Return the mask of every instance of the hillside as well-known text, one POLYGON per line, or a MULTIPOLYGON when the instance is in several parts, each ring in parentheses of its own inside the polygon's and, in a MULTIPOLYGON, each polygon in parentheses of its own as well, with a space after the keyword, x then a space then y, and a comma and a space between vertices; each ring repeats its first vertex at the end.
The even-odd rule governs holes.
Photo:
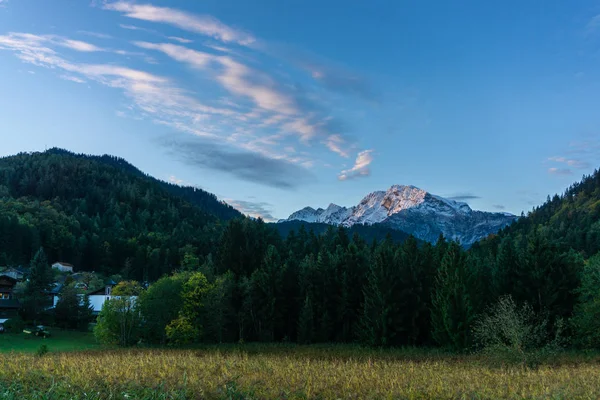
POLYGON ((196 188, 183 188, 160 181, 144 174, 124 160, 114 157, 76 155, 60 149, 53 149, 43 153, 24 153, 0 159, 0 265, 28 263, 34 251, 41 246, 45 248, 50 259, 73 263, 79 269, 115 273, 124 272, 132 277, 153 280, 179 266, 185 252, 200 256, 208 254, 220 231, 221 220, 242 216, 239 212, 217 200, 215 196, 196 188))
MULTIPOLYGON (((356 233, 364 240, 369 243, 374 240, 379 241, 383 241, 389 234, 394 242, 402 242, 407 239, 410 235, 402 231, 384 226, 380 225, 357 225, 347 228, 348 235, 352 236, 356 233)), ((330 224, 316 222, 312 223, 296 220, 269 224, 276 229, 283 238, 287 238, 290 232, 297 232, 303 225, 306 232, 311 230, 317 235, 323 235, 333 228, 330 224)))
POLYGON ((524 218, 520 218, 513 224, 499 231, 497 235, 493 235, 489 238, 478 243, 475 250, 485 250, 495 254, 498 247, 503 240, 511 240, 517 247, 524 248, 530 238, 537 234, 541 235, 553 245, 564 251, 572 249, 580 253, 584 258, 588 258, 600 251, 600 173, 597 169, 592 175, 584 177, 581 182, 575 183, 565 190, 564 194, 549 197, 543 205, 536 207, 524 218))

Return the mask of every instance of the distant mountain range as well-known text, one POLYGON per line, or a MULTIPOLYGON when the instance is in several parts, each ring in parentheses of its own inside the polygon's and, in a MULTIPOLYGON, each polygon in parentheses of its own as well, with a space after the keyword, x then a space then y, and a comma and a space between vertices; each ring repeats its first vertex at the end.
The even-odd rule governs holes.
POLYGON ((458 241, 465 246, 469 246, 490 234, 495 233, 515 220, 517 216, 507 213, 499 213, 485 212, 472 210, 468 204, 447 199, 432 194, 415 186, 393 185, 386 191, 376 191, 369 194, 357 205, 349 208, 331 204, 325 209, 319 208, 306 207, 292 214, 286 219, 278 222, 301 221, 312 223, 322 223, 339 226, 350 227, 358 224, 367 225, 380 225, 384 227, 402 231, 424 241, 435 242, 441 233, 449 239, 458 241))

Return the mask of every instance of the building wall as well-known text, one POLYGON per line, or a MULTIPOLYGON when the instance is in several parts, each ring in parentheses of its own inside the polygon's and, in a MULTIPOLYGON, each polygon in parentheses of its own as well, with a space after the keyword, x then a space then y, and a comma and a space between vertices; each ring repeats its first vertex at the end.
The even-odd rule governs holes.
MULTIPOLYGON (((89 296, 90 303, 95 313, 99 313, 101 311, 102 307, 106 301, 112 298, 118 298, 121 296, 93 295, 89 296)), ((55 295, 53 301, 53 306, 55 307, 60 297, 55 295)), ((79 296, 83 304, 84 295, 79 295, 79 296)), ((135 301, 137 298, 137 296, 130 297, 135 301)))

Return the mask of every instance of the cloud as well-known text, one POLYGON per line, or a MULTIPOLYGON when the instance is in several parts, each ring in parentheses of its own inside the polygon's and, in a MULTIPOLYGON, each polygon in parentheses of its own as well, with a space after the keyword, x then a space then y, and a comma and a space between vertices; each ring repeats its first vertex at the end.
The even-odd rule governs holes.
POLYGON ((596 32, 600 27, 600 14, 599 14, 595 16, 587 23, 586 30, 588 34, 592 34, 596 32))
MULTIPOLYGON (((94 52, 105 51, 104 49, 87 42, 67 38, 55 35, 37 35, 26 33, 14 33, 12 32, 5 36, 1 36, 3 39, 3 43, 7 46, 17 46, 21 45, 22 47, 27 46, 31 47, 36 45, 39 49, 43 45, 53 45, 71 49, 80 52, 94 52)), ((46 51, 49 53, 55 53, 52 51, 46 51)))
POLYGON ((288 44, 268 43, 262 41, 257 43, 254 47, 267 54, 273 57, 284 60, 309 74, 316 82, 328 90, 346 95, 352 95, 371 102, 376 101, 379 97, 371 82, 364 76, 334 62, 311 52, 297 48, 288 44))
POLYGON ((83 84, 81 83, 86 83, 86 81, 80 78, 74 76, 68 75, 60 75, 60 78, 68 81, 72 81, 73 82, 83 84))
POLYGON ((372 162, 373 158, 372 154, 373 150, 365 150, 358 153, 354 166, 350 169, 342 171, 338 176, 339 180, 343 181, 360 177, 364 177, 369 176, 371 172, 369 166, 372 162))
POLYGON ((172 36, 168 36, 167 38, 178 42, 180 43, 187 44, 194 42, 193 41, 188 39, 172 36))
POLYGON ((52 49, 45 45, 50 44, 56 44, 55 40, 48 43, 47 37, 18 33, 11 33, 0 37, 0 50, 9 50, 15 52, 16 56, 24 62, 38 66, 61 71, 62 75, 83 80, 84 78, 113 88, 121 89, 128 98, 132 100, 134 107, 144 116, 159 124, 165 125, 200 136, 211 137, 217 137, 217 124, 198 125, 202 122, 213 118, 230 117, 236 115, 235 111, 220 107, 207 106, 199 102, 185 91, 172 83, 169 79, 143 71, 111 64, 91 64, 70 62, 61 57, 52 49))
POLYGON ((588 162, 583 160, 577 159, 570 159, 565 157, 561 157, 555 156, 556 157, 552 157, 548 158, 548 160, 553 162, 566 164, 571 167, 579 169, 585 169, 590 168, 591 164, 588 162))
POLYGON ((103 39, 112 39, 113 37, 112 35, 90 31, 80 30, 76 32, 80 34, 81 34, 98 38, 103 39))
POLYGON ((496 204, 497 205, 492 205, 493 208, 499 210, 505 210, 506 207, 504 205, 500 205, 496 204))
POLYGON ((341 135, 337 134, 333 134, 328 137, 326 141, 326 145, 331 151, 336 153, 343 157, 348 158, 349 156, 348 150, 344 148, 346 141, 341 135))
POLYGON ((137 4, 121 1, 111 3, 104 4, 105 9, 123 13, 126 17, 142 20, 173 25, 185 30, 197 33, 217 39, 226 42, 233 42, 242 45, 249 45, 255 42, 255 38, 248 34, 240 30, 235 29, 224 24, 212 16, 191 14, 184 11, 166 7, 159 7, 148 4, 137 4))
POLYGON ((157 50, 177 61, 213 74, 217 82, 232 95, 251 101, 256 108, 257 113, 252 114, 253 119, 263 117, 263 113, 271 115, 261 124, 272 124, 279 127, 282 132, 289 132, 295 134, 303 141, 307 142, 317 137, 325 138, 326 145, 330 150, 347 157, 349 142, 347 138, 342 136, 332 118, 323 115, 318 106, 305 99, 298 93, 286 88, 266 73, 253 69, 227 55, 217 55, 192 49, 171 43, 138 42, 133 43, 142 49, 157 50))
POLYGON ((136 26, 132 25, 124 24, 120 24, 119 26, 124 29, 129 30, 138 31, 142 31, 152 33, 157 33, 156 31, 149 29, 136 26))
POLYGON ((470 200, 480 199, 482 197, 473 194, 471 193, 458 193, 460 194, 455 194, 447 197, 448 199, 456 201, 463 202, 470 200))
POLYGON ((272 212, 272 206, 270 203, 262 202, 256 202, 240 200, 228 199, 223 200, 236 209, 244 214, 254 218, 261 218, 267 222, 275 222, 277 219, 273 217, 272 212))
POLYGON ((572 175, 573 173, 570 169, 560 168, 553 167, 548 169, 548 173, 555 175, 572 175))
POLYGON ((228 149, 223 146, 210 142, 194 140, 166 140, 162 142, 170 153, 181 161, 190 166, 205 169, 209 169, 229 174, 239 179, 281 189, 294 189, 310 182, 314 179, 311 173, 304 168, 283 159, 272 158, 256 153, 228 149))
POLYGON ((168 178, 168 182, 174 184, 179 185, 181 186, 185 184, 185 181, 176 177, 177 176, 171 175, 168 178))

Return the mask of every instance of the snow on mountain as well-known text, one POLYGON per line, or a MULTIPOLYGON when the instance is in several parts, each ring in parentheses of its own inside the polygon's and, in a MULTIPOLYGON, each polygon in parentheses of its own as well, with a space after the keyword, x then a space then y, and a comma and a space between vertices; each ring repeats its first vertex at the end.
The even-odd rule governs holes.
POLYGON ((348 208, 333 204, 328 205, 327 209, 307 207, 292 214, 286 221, 299 220, 309 222, 319 222, 349 227, 355 224, 384 224, 392 228, 404 231, 411 234, 420 239, 433 242, 442 234, 450 239, 457 240, 465 245, 469 245, 511 223, 516 218, 513 214, 475 211, 470 208, 468 204, 447 199, 429 193, 414 186, 393 185, 386 191, 376 191, 365 196, 358 205, 348 208))

